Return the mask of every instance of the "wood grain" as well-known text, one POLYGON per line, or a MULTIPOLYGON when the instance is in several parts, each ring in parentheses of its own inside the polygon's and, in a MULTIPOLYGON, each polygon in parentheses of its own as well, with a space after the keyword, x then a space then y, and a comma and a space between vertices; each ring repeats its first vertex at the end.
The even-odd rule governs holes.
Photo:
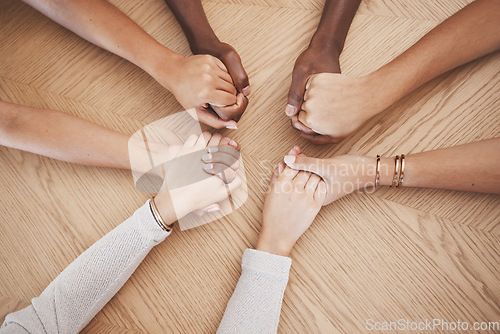
MULTIPOLYGON (((465 65, 431 81, 364 125, 358 132, 337 145, 317 147, 300 138, 283 113, 294 60, 306 46, 319 20, 324 0, 208 0, 203 3, 212 26, 221 39, 236 47, 250 76, 253 91, 248 108, 236 131, 222 131, 241 143, 250 197, 239 210, 210 224, 182 232, 178 230, 152 251, 127 283, 87 327, 84 333, 214 333, 240 274, 241 255, 246 248, 255 244, 260 226, 263 197, 272 168, 295 143, 307 153, 321 158, 346 153, 394 155, 429 150, 500 136, 500 54, 493 54, 465 65), (166 309, 175 321, 163 318, 166 309)), ((279 333, 365 333, 365 321, 370 318, 379 321, 442 319, 449 321, 500 321, 500 196, 421 189, 381 189, 373 194, 352 194, 323 209, 309 231, 299 241, 292 254, 293 263, 279 327, 279 333)), ((0 321, 8 313, 28 305, 74 258, 130 215, 148 197, 134 189, 132 176, 124 171, 77 166, 10 149, 0 147, 0 321)), ((19 1, 5 0, 0 3, 0 100, 61 110, 131 135, 150 122, 182 110, 174 97, 139 68, 84 41, 19 1)), ((365 75, 393 59, 447 17, 467 4, 469 0, 363 0, 349 33, 341 62, 343 73, 355 76, 365 75)), ((135 1, 117 0, 111 1, 167 47, 188 56, 190 51, 181 30, 162 0, 135 1)))

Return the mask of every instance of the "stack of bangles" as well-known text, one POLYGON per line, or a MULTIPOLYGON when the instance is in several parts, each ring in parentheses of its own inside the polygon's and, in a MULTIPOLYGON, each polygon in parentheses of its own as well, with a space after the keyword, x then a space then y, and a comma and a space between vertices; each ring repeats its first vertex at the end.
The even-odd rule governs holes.
POLYGON ((169 232, 173 229, 173 224, 169 225, 165 224, 158 210, 154 200, 155 198, 155 196, 153 196, 150 201, 150 209, 155 219, 155 220, 162 230, 169 232))
MULTIPOLYGON (((399 188, 403 186, 405 166, 405 156, 403 153, 401 156, 397 155, 395 156, 394 169, 394 174, 392 180, 391 188, 399 188)), ((376 190, 380 185, 380 155, 377 155, 376 165, 375 186, 376 190)))

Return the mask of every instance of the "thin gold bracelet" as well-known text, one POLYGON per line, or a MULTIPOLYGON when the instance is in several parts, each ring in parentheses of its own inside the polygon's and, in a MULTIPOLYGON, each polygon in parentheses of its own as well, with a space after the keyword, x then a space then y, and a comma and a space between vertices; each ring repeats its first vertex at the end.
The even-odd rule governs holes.
POLYGON ((405 156, 403 153, 401 156, 401 168, 399 176, 399 181, 397 187, 399 188, 403 186, 404 177, 405 165, 405 156))
POLYGON ((397 155, 395 156, 394 175, 392 181, 391 188, 393 188, 398 187, 399 175, 400 163, 400 159, 399 155, 397 155))
POLYGON ((155 196, 153 196, 150 201, 150 208, 153 215, 157 223, 160 227, 162 229, 165 231, 169 232, 173 229, 172 225, 167 225, 163 220, 158 210, 154 200, 155 198, 155 196))
POLYGON ((380 184, 380 155, 377 155, 376 166, 376 170, 375 185, 375 189, 378 189, 380 184))

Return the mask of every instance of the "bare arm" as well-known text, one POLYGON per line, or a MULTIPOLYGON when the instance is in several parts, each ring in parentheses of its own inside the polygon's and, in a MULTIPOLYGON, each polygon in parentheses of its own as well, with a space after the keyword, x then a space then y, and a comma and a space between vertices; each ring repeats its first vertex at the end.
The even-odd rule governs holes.
MULTIPOLYGON (((405 157, 406 163, 403 186, 408 187, 435 188, 488 193, 500 193, 500 138, 496 138, 463 145, 408 155, 405 157)), ((394 158, 385 158, 380 162, 387 167, 381 169, 389 172, 381 173, 381 185, 390 185, 392 181, 394 162, 394 158)))
POLYGON ((477 0, 456 13, 432 30, 406 51, 394 60, 372 74, 373 79, 380 85, 385 84, 384 89, 389 89, 391 93, 386 104, 389 105, 406 95, 410 92, 428 81, 445 72, 489 53, 496 51, 500 48, 500 0, 477 0))
POLYGON ((126 169, 130 169, 128 149, 129 136, 106 128, 88 121, 59 111, 29 107, 0 101, 0 145, 2 145, 69 162, 88 165, 126 169))
POLYGON ((418 87, 435 77, 458 66, 497 50, 500 48, 500 0, 478 0, 464 8, 440 24, 397 58, 369 75, 359 78, 355 78, 340 74, 323 73, 315 75, 309 80, 309 87, 305 95, 305 101, 298 116, 299 121, 318 134, 311 134, 302 128, 302 136, 318 144, 334 143, 340 141, 354 132, 371 117, 382 112, 392 104, 418 87))
MULTIPOLYGON (((403 182, 403 187, 437 188, 453 190, 500 194, 500 138, 496 138, 453 147, 406 155, 403 182)), ((328 191, 324 206, 356 190, 374 186, 375 181, 376 157, 349 155, 343 155, 328 159, 319 159, 300 154, 300 148, 297 155, 289 155, 285 157, 285 163, 292 169, 310 171, 321 176, 327 184, 328 191)), ((391 186, 394 177, 395 157, 380 158, 380 186, 391 186)))
MULTIPOLYGON (((186 109, 201 108, 208 103, 218 106, 228 106, 237 103, 236 90, 232 84, 231 78, 222 62, 217 58, 206 55, 193 56, 186 58, 168 49, 153 38, 127 16, 106 0, 46 0, 42 1, 30 0, 24 1, 50 18, 87 40, 137 65, 149 74, 164 87, 172 92, 181 105, 186 109)), ((205 113, 198 116, 201 121, 211 126, 218 128, 236 125, 234 121, 209 118, 210 114, 205 113)))

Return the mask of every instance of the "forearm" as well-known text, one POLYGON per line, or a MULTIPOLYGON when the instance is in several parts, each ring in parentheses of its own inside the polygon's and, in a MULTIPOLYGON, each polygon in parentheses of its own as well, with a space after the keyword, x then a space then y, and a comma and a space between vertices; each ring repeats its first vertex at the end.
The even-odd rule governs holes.
POLYGON ((203 46, 207 44, 211 44, 219 42, 217 37, 211 27, 204 11, 201 0, 164 0, 170 8, 180 25, 194 54, 203 53, 203 46))
POLYGON ((326 0, 321 19, 317 29, 310 43, 312 47, 329 48, 333 49, 340 55, 344 46, 345 40, 355 14, 359 6, 360 0, 326 0))
MULTIPOLYGON (((431 151, 407 155, 405 159, 405 166, 403 182, 404 187, 436 188, 487 193, 500 193, 500 138, 496 138, 463 145, 431 151)), ((381 163, 381 175, 380 179, 381 185, 391 185, 394 172, 394 158, 382 158, 381 163)))
POLYGON ((80 118, 61 112, 48 109, 39 109, 0 101, 0 144, 6 146, 68 162, 88 165, 126 169, 130 168, 128 148, 129 136, 117 132, 80 118))
POLYGON ((180 56, 163 46, 153 38, 121 11, 105 0, 47 0, 43 1, 33 0, 23 0, 27 3, 58 23, 90 42, 134 63, 153 76, 156 69, 161 63, 168 64, 168 60, 180 56))
POLYGON ((83 253, 64 270, 42 293, 39 297, 33 299, 31 305, 24 309, 7 316, 1 331, 10 332, 18 331, 23 329, 31 333, 76 333, 82 330, 95 315, 116 293, 128 279, 152 248, 168 236, 168 232, 163 231, 154 220, 150 210, 148 202, 136 211, 132 217, 128 219, 106 235, 83 253))
POLYGON ((500 41, 499 25, 500 19, 500 1, 492 0, 478 0, 464 8, 443 22, 432 30, 406 51, 394 60, 373 73, 366 78, 381 88, 380 95, 386 99, 386 106, 388 106, 423 84, 437 76, 456 67, 499 49, 500 41))
POLYGON ((234 292, 228 304, 222 320, 218 329, 217 333, 276 333, 279 320, 283 295, 288 281, 288 277, 291 264, 291 259, 289 258, 255 250, 247 249, 243 255, 242 266, 242 273, 234 292))

